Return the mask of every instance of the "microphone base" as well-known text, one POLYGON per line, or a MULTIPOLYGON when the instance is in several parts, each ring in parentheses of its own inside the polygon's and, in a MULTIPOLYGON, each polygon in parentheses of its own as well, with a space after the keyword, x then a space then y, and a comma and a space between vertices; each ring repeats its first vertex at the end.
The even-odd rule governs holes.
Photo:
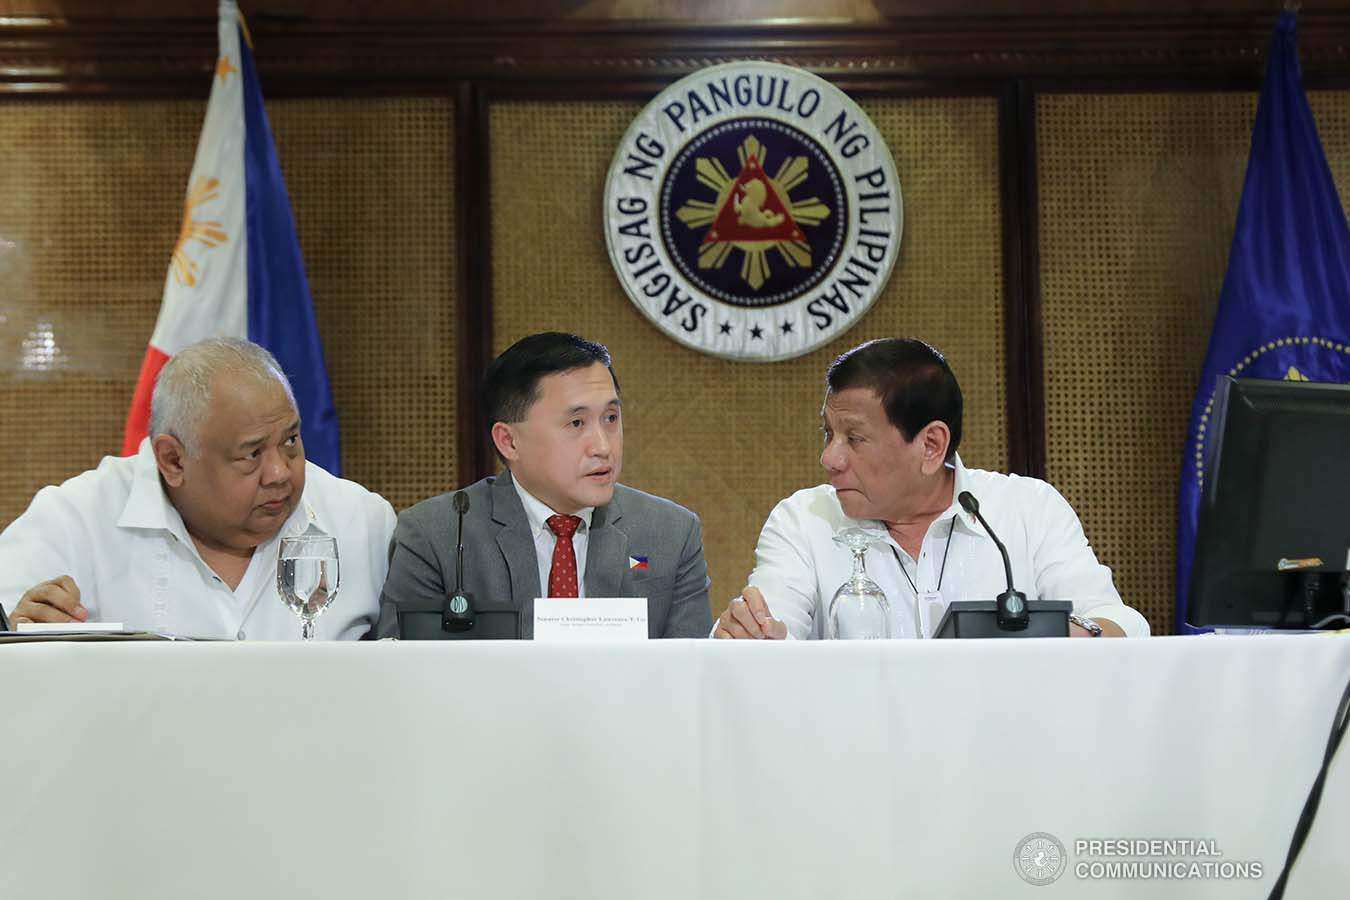
POLYGON ((476 612, 472 593, 462 591, 458 591, 446 599, 443 608, 441 626, 443 631, 454 633, 462 633, 470 630, 474 627, 476 612))
POLYGON ((1069 635, 1068 616, 1073 606, 1071 601, 1032 601, 1028 603, 1028 626, 1022 630, 1004 630, 998 624, 997 604, 992 600, 978 601, 952 601, 932 637, 940 639, 1065 637, 1069 635))
POLYGON ((1013 590, 1000 593, 996 599, 996 615, 998 627, 1002 630, 1009 631, 1024 631, 1029 625, 1029 613, 1026 598, 1023 593, 1013 590))

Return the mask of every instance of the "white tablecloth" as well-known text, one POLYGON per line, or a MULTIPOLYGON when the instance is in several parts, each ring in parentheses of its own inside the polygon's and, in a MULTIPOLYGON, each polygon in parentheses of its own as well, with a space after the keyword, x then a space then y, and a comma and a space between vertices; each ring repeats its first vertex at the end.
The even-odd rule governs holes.
MULTIPOLYGON (((1323 753, 1335 705, 1350 675, 1350 637, 749 644, 695 641, 618 645, 466 644, 34 644, 1 646, 0 897, 43 898, 613 898, 1184 897, 1264 898, 1283 861, 1295 822, 1323 753), (1261 880, 1113 880, 1076 876, 1076 839, 1211 840, 1225 860, 1263 863, 1261 880), (1049 832, 1067 848, 1068 868, 1052 886, 1028 885, 1014 869, 1015 848, 1034 832, 1049 832)), ((1332 767, 1319 816, 1287 897, 1344 897, 1350 873, 1350 751, 1348 747, 1332 767)))

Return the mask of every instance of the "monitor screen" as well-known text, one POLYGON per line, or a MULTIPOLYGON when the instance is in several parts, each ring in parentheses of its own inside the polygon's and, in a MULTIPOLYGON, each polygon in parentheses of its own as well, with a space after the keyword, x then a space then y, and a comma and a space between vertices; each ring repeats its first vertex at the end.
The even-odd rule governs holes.
POLYGON ((1350 566, 1350 385, 1227 378, 1220 383, 1210 424, 1217 436, 1204 475, 1188 608, 1190 624, 1309 628, 1319 624, 1343 627, 1344 621, 1322 621, 1346 610, 1345 573, 1350 566))

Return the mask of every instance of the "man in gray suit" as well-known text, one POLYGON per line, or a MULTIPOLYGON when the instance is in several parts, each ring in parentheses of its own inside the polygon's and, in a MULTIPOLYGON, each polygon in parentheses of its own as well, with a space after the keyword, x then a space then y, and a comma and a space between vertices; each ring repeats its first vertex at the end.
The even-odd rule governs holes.
POLYGON ((650 638, 707 637, 712 624, 700 522, 692 512, 672 502, 616 483, 622 464, 623 434, 619 390, 607 348, 570 334, 544 333, 520 339, 490 364, 485 374, 483 399, 492 442, 509 470, 463 489, 469 504, 463 518, 463 591, 468 603, 450 603, 456 592, 457 491, 424 500, 399 515, 375 636, 419 639, 531 638, 535 597, 647 597, 650 638))

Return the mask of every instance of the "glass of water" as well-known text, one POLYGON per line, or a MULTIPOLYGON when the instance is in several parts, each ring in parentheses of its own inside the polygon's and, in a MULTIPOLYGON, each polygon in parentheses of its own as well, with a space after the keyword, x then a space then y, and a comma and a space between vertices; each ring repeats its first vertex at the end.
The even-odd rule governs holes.
POLYGON ((865 552, 877 542, 876 537, 859 528, 849 528, 834 536, 833 540, 851 551, 853 558, 853 568, 849 578, 836 592, 829 607, 829 637, 835 639, 888 639, 890 635, 890 603, 881 588, 867 576, 865 566, 865 552))
POLYGON ((323 532, 311 523, 303 534, 283 538, 280 544, 277 573, 278 593, 287 606, 302 620, 302 640, 314 640, 314 623, 334 599, 339 587, 339 563, 336 539, 323 532))

